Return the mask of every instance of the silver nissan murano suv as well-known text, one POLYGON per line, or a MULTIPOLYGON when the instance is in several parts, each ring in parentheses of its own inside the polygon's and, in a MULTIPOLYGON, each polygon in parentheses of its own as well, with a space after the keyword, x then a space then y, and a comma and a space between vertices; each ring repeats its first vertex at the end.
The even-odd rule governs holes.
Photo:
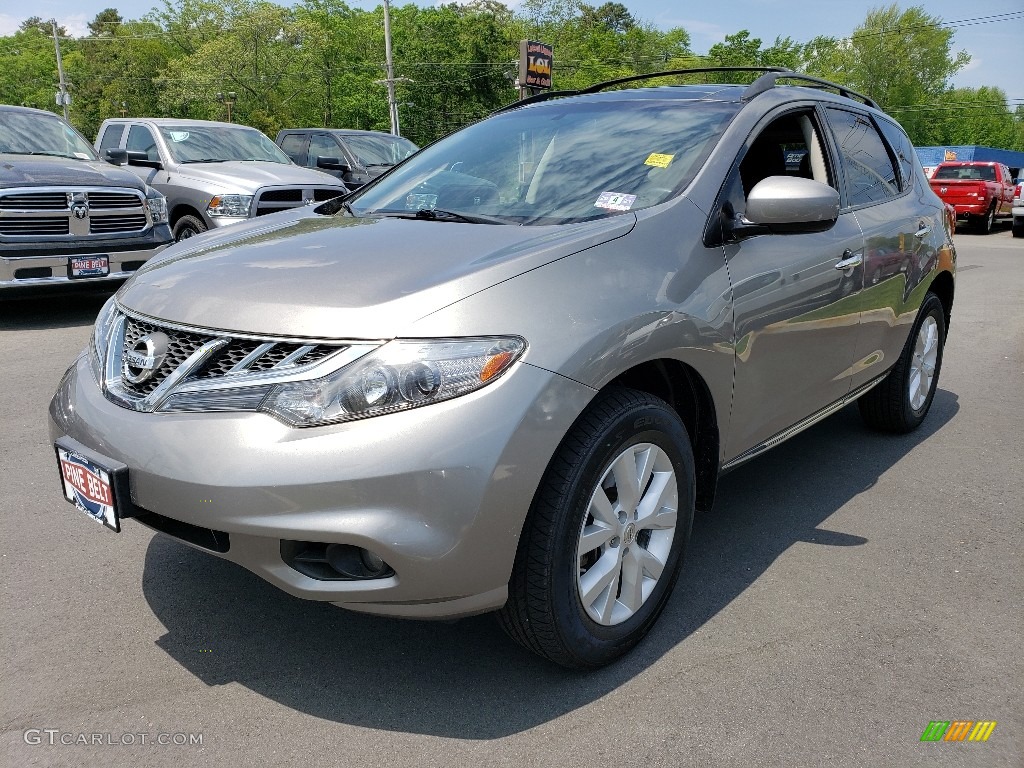
POLYGON ((707 69, 674 74, 690 84, 643 87, 621 81, 526 99, 435 143, 348 197, 207 233, 175 245, 147 264, 101 309, 90 346, 63 376, 48 414, 65 498, 115 532, 129 519, 245 567, 292 595, 392 617, 449 618, 494 610, 512 638, 558 664, 585 668, 607 664, 639 642, 664 608, 682 565, 695 510, 711 509, 719 476, 856 400, 869 426, 892 433, 913 430, 926 418, 936 389, 954 294, 955 253, 942 204, 931 190, 906 133, 868 98, 831 83, 785 70, 760 69, 750 85, 695 84, 707 69))

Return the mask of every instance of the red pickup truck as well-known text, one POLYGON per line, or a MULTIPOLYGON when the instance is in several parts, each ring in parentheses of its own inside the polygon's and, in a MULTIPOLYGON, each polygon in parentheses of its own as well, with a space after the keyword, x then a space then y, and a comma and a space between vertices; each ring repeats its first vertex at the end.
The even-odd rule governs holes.
POLYGON ((930 180, 930 185, 943 201, 954 206, 958 219, 965 219, 978 231, 985 234, 990 233, 997 217, 1011 217, 1014 191, 1013 180, 1007 166, 994 162, 945 162, 937 166, 930 180))

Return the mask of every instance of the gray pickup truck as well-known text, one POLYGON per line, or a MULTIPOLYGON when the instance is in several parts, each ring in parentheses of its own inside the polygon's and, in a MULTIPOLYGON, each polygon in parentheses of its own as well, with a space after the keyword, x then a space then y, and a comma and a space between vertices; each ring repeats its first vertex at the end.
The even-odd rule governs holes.
POLYGON ((141 179, 167 196, 171 226, 176 240, 182 240, 207 230, 267 214, 334 198, 349 191, 341 181, 325 173, 298 167, 267 137, 256 129, 231 123, 165 118, 125 118, 104 120, 97 138, 96 149, 113 161, 117 161, 121 150, 127 152, 126 165, 141 179))
POLYGON ((132 174, 100 161, 89 142, 57 115, 42 110, 0 105, 0 293, 12 288, 76 282, 85 283, 124 280, 172 241, 164 197, 132 174))

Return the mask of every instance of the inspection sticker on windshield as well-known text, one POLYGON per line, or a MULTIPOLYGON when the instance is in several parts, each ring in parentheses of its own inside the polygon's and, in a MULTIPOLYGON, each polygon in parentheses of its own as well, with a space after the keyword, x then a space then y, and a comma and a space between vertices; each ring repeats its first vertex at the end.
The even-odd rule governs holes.
POLYGON ((674 158, 674 155, 669 154, 651 153, 644 162, 645 165, 661 168, 667 168, 674 158))
POLYGON ((611 192, 602 192, 594 205, 601 208, 612 210, 628 211, 638 196, 611 192))
POLYGON ((175 142, 181 142, 186 141, 189 137, 189 132, 185 131, 170 131, 169 134, 171 139, 175 142))

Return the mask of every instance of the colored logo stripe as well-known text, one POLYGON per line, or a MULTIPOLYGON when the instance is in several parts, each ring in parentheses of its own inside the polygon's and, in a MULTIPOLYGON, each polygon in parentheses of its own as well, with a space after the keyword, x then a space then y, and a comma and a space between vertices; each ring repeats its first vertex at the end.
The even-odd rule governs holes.
POLYGON ((956 741, 973 741, 980 742, 987 741, 997 725, 997 721, 930 721, 920 738, 921 742, 956 741))
POLYGON ((987 741, 997 724, 997 721, 988 721, 986 722, 978 722, 968 738, 969 741, 987 741))

